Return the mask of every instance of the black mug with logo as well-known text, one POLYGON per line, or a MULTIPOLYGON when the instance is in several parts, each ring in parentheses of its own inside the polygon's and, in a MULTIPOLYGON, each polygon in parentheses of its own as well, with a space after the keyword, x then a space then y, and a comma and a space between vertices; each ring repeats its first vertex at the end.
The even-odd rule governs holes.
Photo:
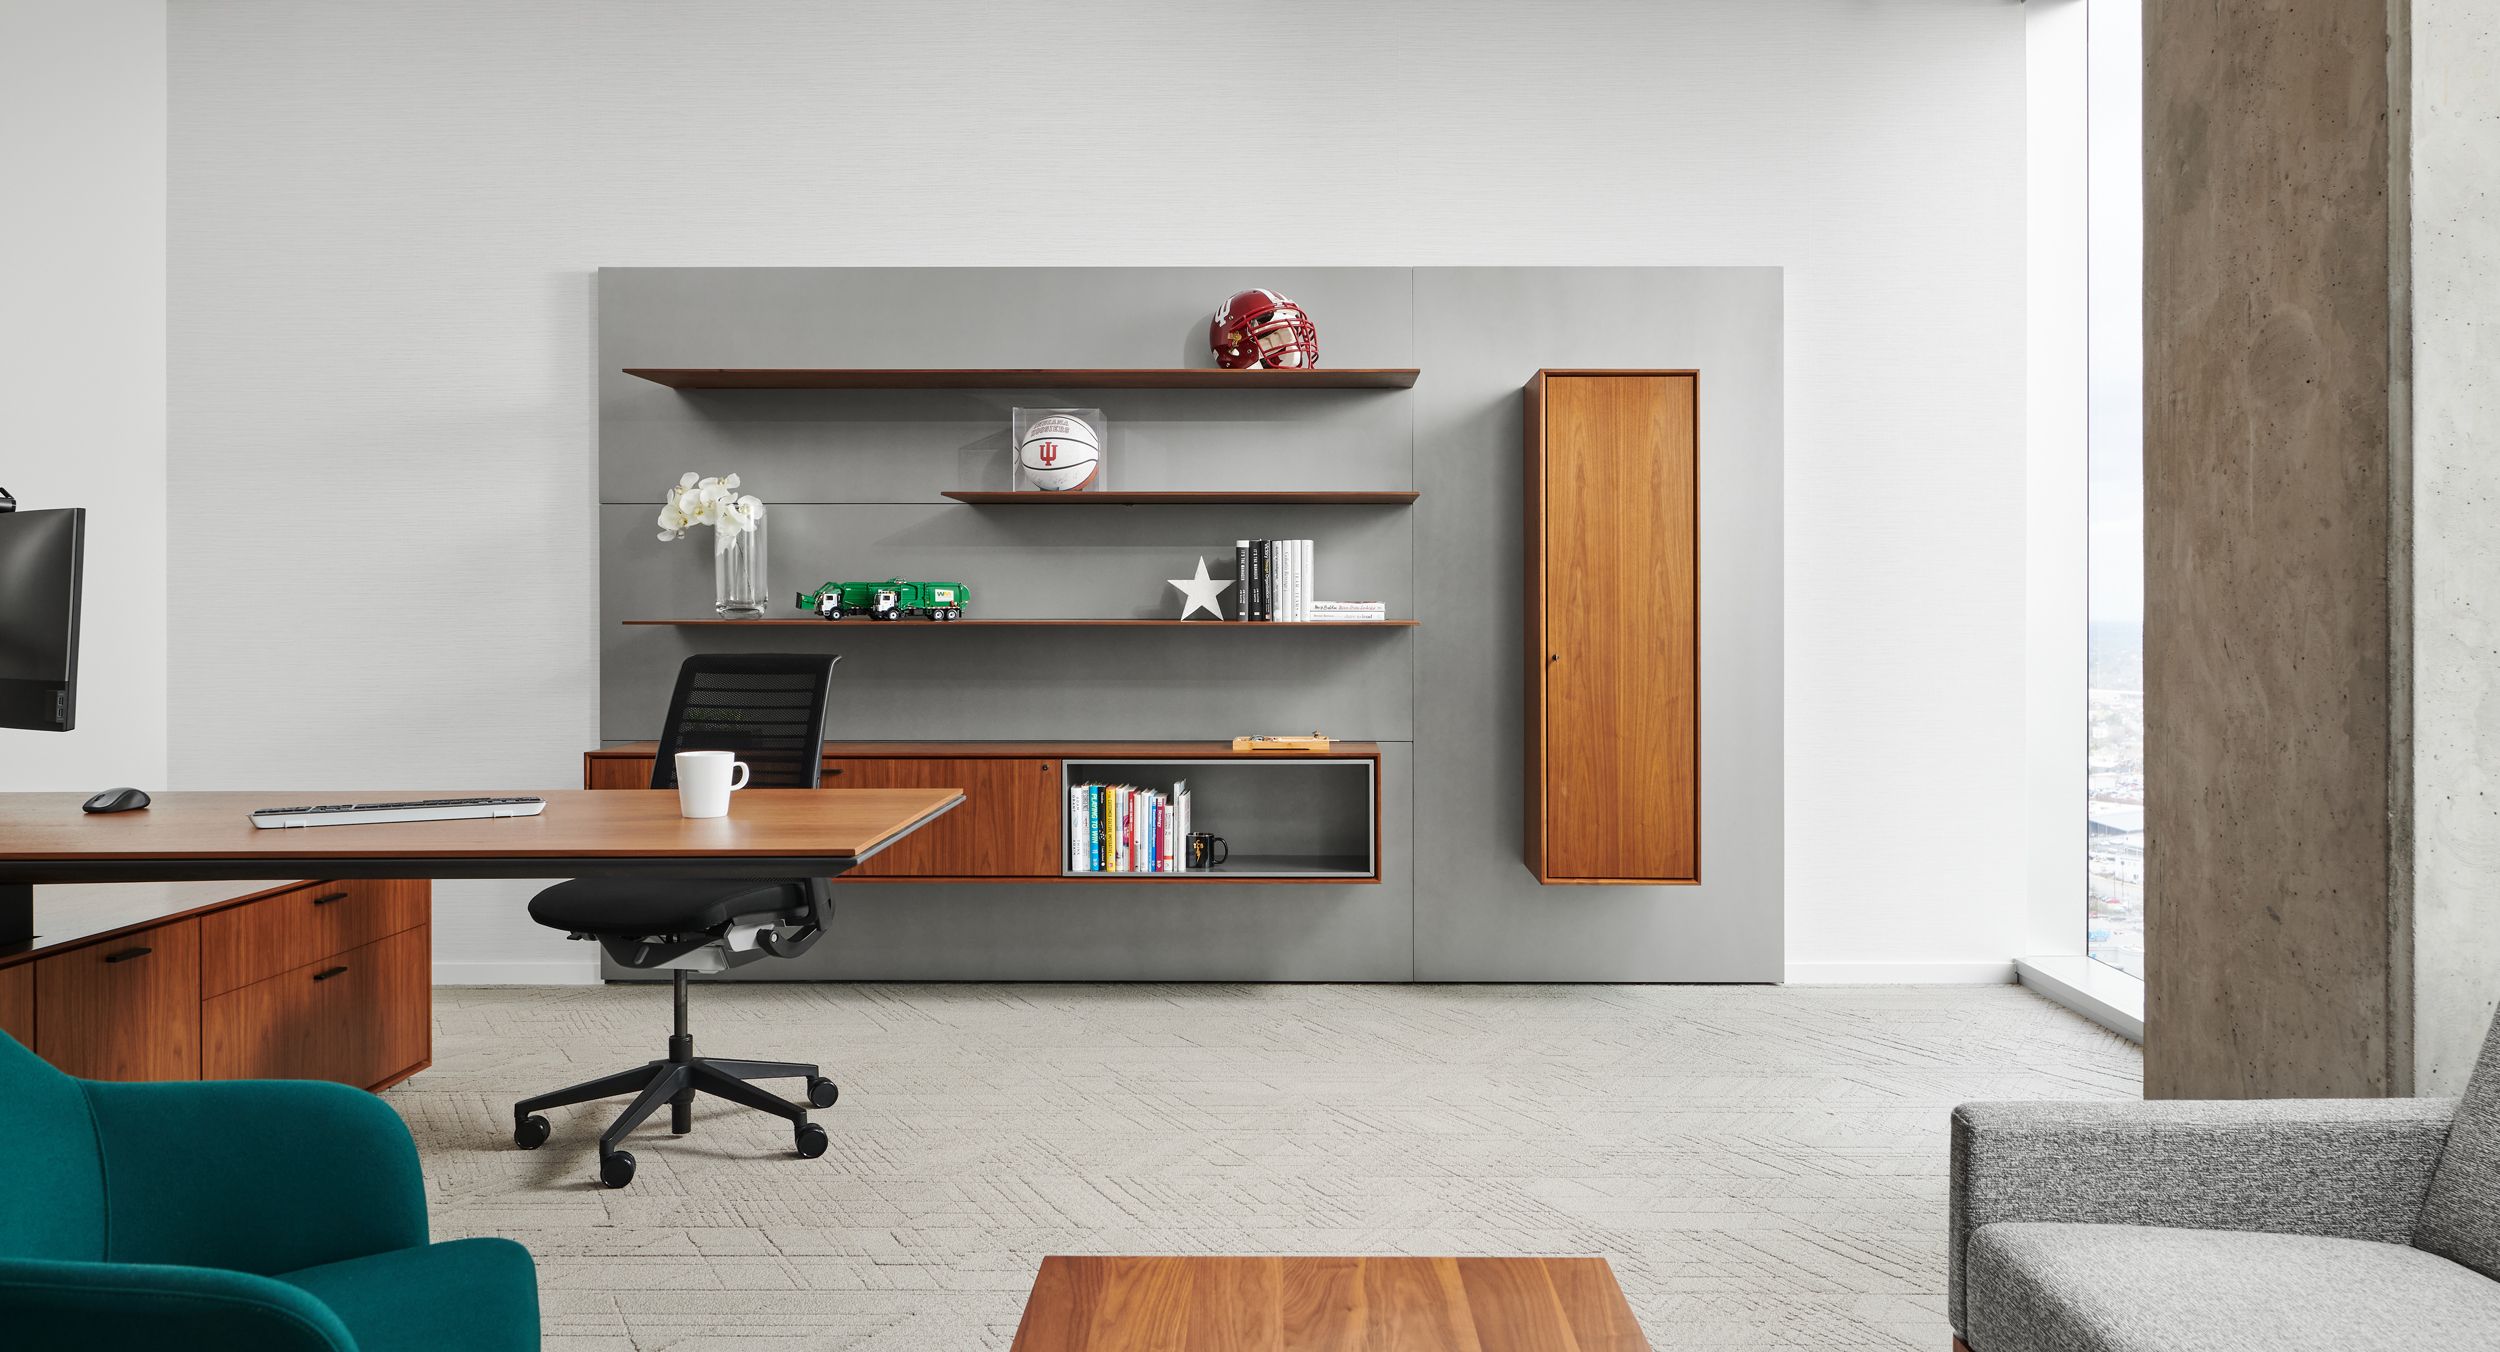
POLYGON ((1229 857, 1229 847, 1222 837, 1207 832, 1191 832, 1186 839, 1186 866, 1190 869, 1208 869, 1225 863, 1229 857))

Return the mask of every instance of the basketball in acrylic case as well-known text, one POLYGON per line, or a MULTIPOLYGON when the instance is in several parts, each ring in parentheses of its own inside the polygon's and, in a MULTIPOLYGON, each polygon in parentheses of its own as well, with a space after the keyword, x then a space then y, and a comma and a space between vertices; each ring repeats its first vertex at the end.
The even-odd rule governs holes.
POLYGON ((1012 436, 1018 488, 1051 491, 1069 491, 1101 487, 1107 427, 1099 409, 1014 409, 1012 436))

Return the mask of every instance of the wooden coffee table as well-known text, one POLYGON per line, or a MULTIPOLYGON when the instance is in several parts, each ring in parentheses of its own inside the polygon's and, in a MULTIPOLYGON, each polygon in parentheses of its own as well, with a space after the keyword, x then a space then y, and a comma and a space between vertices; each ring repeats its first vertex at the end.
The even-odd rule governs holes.
POLYGON ((1605 1260, 1594 1258, 1048 1257, 1040 1264, 1012 1352, 1649 1352, 1647 1344, 1605 1260))

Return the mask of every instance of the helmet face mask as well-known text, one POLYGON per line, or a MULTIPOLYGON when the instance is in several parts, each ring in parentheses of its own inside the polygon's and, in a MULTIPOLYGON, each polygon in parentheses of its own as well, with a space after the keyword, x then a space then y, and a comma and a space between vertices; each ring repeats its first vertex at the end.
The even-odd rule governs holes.
POLYGON ((1209 341, 1217 366, 1229 369, 1317 367, 1318 351, 1316 328, 1307 313, 1293 301, 1272 291, 1256 288, 1238 293, 1219 306, 1210 324, 1209 341))

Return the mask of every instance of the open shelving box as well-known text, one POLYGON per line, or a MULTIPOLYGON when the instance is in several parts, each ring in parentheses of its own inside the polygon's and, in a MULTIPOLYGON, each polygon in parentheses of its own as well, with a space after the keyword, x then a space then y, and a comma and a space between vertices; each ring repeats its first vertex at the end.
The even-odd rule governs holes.
POLYGON ((1061 762, 1061 860, 1073 862, 1072 791, 1087 784, 1125 785, 1172 794, 1175 783, 1186 780, 1192 796, 1192 829, 1223 837, 1230 853, 1221 867, 1175 873, 1113 873, 1066 869, 1064 877, 1086 881, 1195 882, 1222 881, 1307 882, 1375 882, 1379 880, 1379 827, 1378 760, 1370 755, 1282 754, 1202 758, 1117 756, 1064 758, 1061 762))

